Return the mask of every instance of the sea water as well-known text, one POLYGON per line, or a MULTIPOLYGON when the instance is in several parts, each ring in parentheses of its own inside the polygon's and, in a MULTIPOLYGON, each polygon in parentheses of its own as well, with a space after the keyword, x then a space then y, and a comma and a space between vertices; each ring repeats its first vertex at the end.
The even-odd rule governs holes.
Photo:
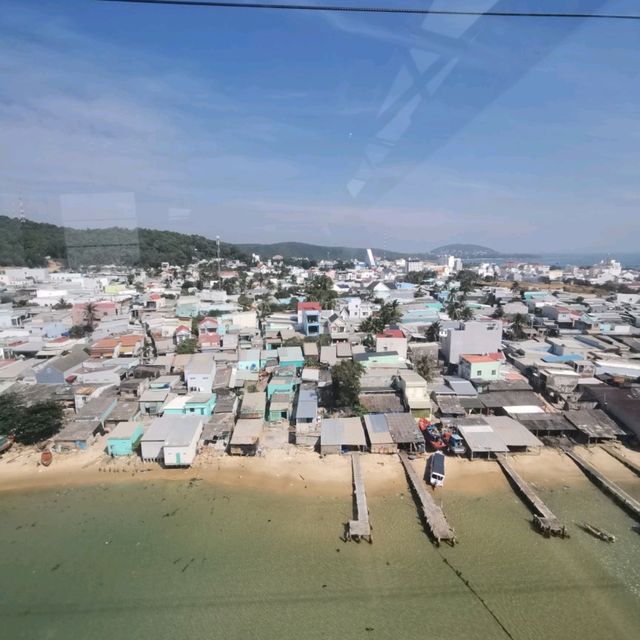
POLYGON ((352 516, 349 486, 342 497, 293 496, 222 487, 202 482, 156 481, 145 484, 109 484, 81 488, 0 494, 0 635, 4 638, 59 639, 143 638, 308 639, 333 638, 463 639, 640 638, 640 535, 632 529, 633 520, 589 482, 573 487, 540 488, 541 495, 571 531, 570 539, 545 539, 532 528, 530 514, 508 485, 482 496, 446 491, 437 494, 461 542, 454 547, 435 547, 428 541, 409 491, 369 499, 374 544, 342 542, 343 524, 352 516), (615 544, 606 544, 579 530, 573 523, 584 520, 600 525, 618 536, 615 544))

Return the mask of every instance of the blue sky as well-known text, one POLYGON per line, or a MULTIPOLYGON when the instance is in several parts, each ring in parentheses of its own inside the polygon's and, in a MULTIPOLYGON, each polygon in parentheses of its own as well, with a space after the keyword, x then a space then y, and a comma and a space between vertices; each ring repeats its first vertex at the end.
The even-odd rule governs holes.
MULTIPOLYGON (((640 22, 560 21, 493 18, 268 12, 103 3, 84 0, 3 0, 0 22, 0 212, 16 216, 21 198, 29 218, 79 226, 136 225, 200 233, 236 242, 289 240, 416 251, 451 242, 475 242, 506 251, 634 251, 640 235, 640 22)), ((557 3, 502 0, 406 0, 406 6, 557 10, 557 3)), ((563 1, 562 8, 638 13, 636 2, 563 1)))

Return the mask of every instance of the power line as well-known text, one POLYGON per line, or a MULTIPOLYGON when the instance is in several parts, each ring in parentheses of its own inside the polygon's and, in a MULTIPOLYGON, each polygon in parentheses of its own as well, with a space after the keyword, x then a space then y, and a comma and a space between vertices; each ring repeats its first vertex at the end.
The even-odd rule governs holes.
POLYGON ((485 11, 461 10, 439 10, 415 8, 391 7, 364 7, 329 5, 280 4, 276 3, 255 3, 223 2, 204 0, 98 0, 104 2, 112 2, 138 4, 186 6, 198 6, 214 8, 297 11, 394 14, 417 15, 470 16, 480 16, 514 18, 583 19, 614 20, 640 20, 640 15, 589 13, 559 13, 537 12, 485 11))

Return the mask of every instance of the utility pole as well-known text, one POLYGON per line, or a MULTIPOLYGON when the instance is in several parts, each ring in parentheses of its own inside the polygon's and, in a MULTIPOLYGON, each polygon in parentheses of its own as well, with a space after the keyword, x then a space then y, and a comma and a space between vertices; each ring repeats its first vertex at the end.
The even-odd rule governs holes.
POLYGON ((221 287, 220 270, 220 263, 221 259, 220 254, 220 236, 216 234, 217 256, 217 281, 218 289, 222 288, 221 287))

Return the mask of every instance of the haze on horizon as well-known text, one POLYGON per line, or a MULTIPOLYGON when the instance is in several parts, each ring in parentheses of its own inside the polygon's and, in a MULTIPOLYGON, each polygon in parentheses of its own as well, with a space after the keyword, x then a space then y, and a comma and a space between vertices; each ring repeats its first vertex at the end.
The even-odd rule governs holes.
MULTIPOLYGON (((0 18, 0 132, 0 214, 19 215, 22 200, 27 218, 79 227, 138 226, 220 236, 230 242, 299 242, 420 252, 448 243, 475 243, 505 252, 634 251, 640 237, 640 121, 640 22, 299 13, 120 4, 73 0, 45 4, 32 0, 5 0, 0 18)), ((555 3, 500 0, 433 0, 431 8, 517 10, 558 10, 555 3)), ((564 4, 562 9, 638 13, 632 0, 589 0, 564 4)))

